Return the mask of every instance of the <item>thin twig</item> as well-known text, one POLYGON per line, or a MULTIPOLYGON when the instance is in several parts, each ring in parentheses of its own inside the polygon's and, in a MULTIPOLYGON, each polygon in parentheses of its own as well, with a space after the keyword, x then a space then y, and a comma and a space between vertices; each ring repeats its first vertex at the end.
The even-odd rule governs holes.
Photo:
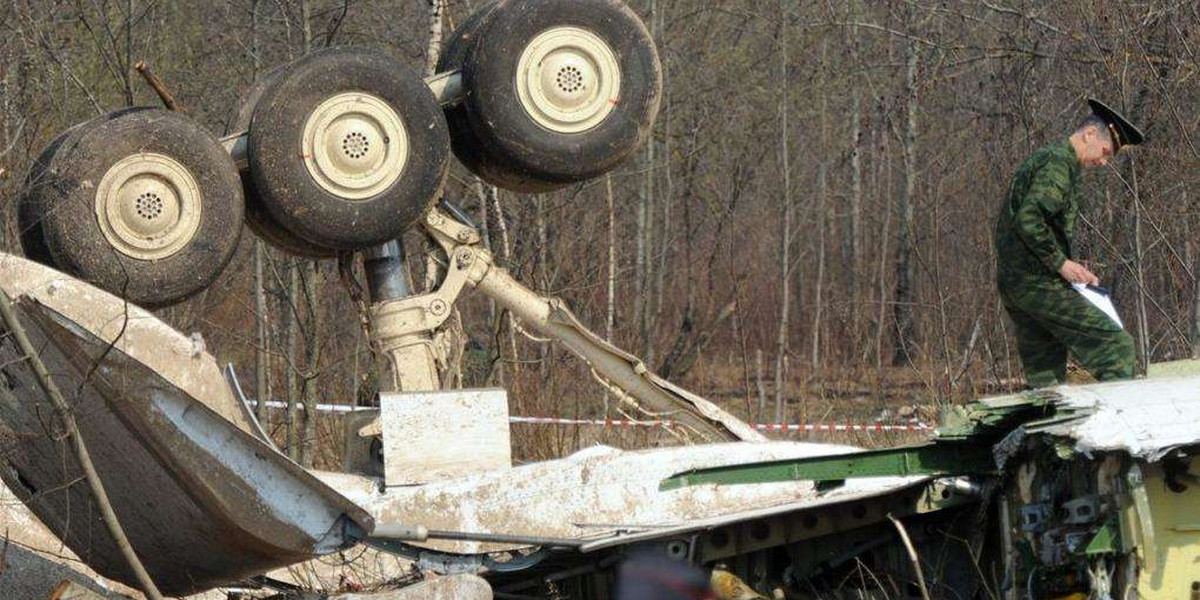
POLYGON ((887 517, 894 525, 907 551, 913 566, 919 585, 923 600, 930 600, 930 598, 921 567, 918 555, 904 526, 901 521, 889 513, 887 517))

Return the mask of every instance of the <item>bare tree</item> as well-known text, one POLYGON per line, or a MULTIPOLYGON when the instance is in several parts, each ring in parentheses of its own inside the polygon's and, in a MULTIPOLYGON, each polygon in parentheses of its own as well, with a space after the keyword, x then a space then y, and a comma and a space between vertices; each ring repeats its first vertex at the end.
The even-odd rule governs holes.
POLYGON ((918 42, 910 39, 906 45, 905 95, 906 107, 902 143, 904 170, 904 187, 899 199, 900 222, 898 229, 896 268, 896 286, 893 302, 893 317, 895 324, 896 346, 893 364, 902 365, 911 360, 909 344, 913 330, 913 305, 915 301, 916 265, 914 254, 914 238, 917 228, 915 214, 917 175, 917 122, 918 106, 917 75, 919 59, 918 42))
POLYGON ((783 186, 781 207, 783 214, 780 240, 780 286, 781 294, 776 344, 775 385, 775 422, 783 422, 785 410, 786 357, 789 347, 789 335, 788 324, 790 312, 790 302, 792 263, 791 255, 792 223, 794 208, 791 196, 791 182, 789 152, 789 109, 788 70, 789 66, 788 33, 785 4, 781 4, 780 9, 785 17, 778 31, 780 70, 779 133, 779 152, 783 186))

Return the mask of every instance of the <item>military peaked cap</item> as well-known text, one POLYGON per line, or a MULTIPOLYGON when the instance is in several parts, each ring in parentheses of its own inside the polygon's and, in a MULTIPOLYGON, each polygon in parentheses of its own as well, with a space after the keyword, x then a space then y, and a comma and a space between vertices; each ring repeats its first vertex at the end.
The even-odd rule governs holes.
POLYGON ((1088 99, 1088 103, 1093 113, 1107 124, 1114 143, 1114 153, 1126 145, 1137 145, 1145 142, 1145 136, 1140 130, 1120 114, 1097 99, 1088 99))

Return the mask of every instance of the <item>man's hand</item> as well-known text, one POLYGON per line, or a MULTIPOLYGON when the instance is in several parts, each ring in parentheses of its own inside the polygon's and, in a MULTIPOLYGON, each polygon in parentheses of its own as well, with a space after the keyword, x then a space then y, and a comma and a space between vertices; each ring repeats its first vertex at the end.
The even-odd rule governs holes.
POLYGON ((1066 260, 1059 270, 1060 275, 1066 280, 1071 283, 1090 285, 1097 285, 1101 282, 1098 277, 1083 265, 1077 262, 1070 260, 1066 260))

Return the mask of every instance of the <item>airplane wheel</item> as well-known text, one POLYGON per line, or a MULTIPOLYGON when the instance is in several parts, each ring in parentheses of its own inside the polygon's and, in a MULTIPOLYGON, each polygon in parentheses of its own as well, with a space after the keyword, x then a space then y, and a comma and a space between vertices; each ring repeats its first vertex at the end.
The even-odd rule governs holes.
MULTIPOLYGON (((543 193, 562 188, 567 184, 547 182, 521 175, 506 167, 500 160, 490 156, 484 144, 471 128, 464 103, 460 102, 443 108, 449 127, 452 151, 461 163, 469 170, 488 183, 512 191, 532 193, 543 193)), ((494 0, 477 9, 444 43, 437 67, 439 73, 461 70, 466 55, 480 28, 491 15, 496 5, 494 0)))
POLYGON ((278 224, 302 239, 323 247, 351 251, 397 238, 427 212, 439 194, 447 172, 449 144, 445 121, 434 97, 419 76, 394 59, 380 53, 359 49, 329 49, 305 56, 289 66, 276 83, 264 92, 253 112, 248 147, 250 173, 263 207, 278 224))
POLYGON ((189 118, 165 110, 144 108, 120 110, 82 125, 65 136, 56 149, 44 151, 52 155, 29 188, 19 222, 40 222, 45 250, 52 266, 145 307, 159 307, 177 303, 211 285, 232 257, 240 236, 244 204, 234 165, 217 140, 189 118))
MULTIPOLYGON (((248 171, 240 173, 245 201, 245 222, 249 229, 258 237, 274 247, 294 255, 316 259, 337 257, 337 250, 318 245, 304 239, 290 232, 276 221, 263 204, 253 180, 248 171)), ((265 91, 278 82, 288 65, 283 65, 272 70, 255 80, 242 96, 238 112, 230 129, 231 132, 248 131, 251 127, 252 118, 254 110, 265 91)))
POLYGON ((48 185, 49 170, 58 151, 69 137, 80 129, 80 125, 76 125, 63 132, 49 143, 34 161, 25 180, 22 192, 18 199, 16 218, 19 238, 25 257, 40 263, 53 266, 54 262, 45 241, 42 223, 41 194, 34 192, 44 185, 48 185))
POLYGON ((481 163, 499 166, 523 179, 562 185, 593 178, 614 168, 646 138, 657 114, 662 92, 661 67, 653 40, 636 14, 619 0, 498 0, 490 13, 483 17, 467 46, 462 65, 464 92, 463 106, 469 126, 484 153, 481 163))

